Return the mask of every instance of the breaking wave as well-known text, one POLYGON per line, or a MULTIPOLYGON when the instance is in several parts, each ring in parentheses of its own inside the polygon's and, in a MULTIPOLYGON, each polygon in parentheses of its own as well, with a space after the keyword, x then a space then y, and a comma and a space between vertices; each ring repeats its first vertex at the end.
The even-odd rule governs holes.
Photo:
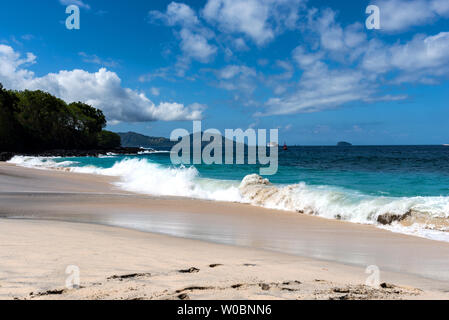
POLYGON ((22 157, 15 157, 9 162, 22 166, 49 169, 62 169, 80 173, 87 173, 121 177, 116 185, 126 191, 159 196, 177 196, 210 200, 248 203, 257 206, 268 208, 292 211, 304 214, 314 215, 330 219, 344 220, 356 223, 373 224, 392 231, 449 242, 449 197, 398 197, 374 196, 351 190, 330 186, 316 186, 308 185, 302 182, 291 185, 276 185, 257 175, 248 175, 241 182, 215 179, 202 178, 195 167, 169 167, 151 162, 146 159, 130 158, 117 162, 111 168, 101 168, 93 166, 76 167, 72 161, 58 162, 50 158, 22 157))
POLYGON ((449 241, 449 197, 384 197, 367 195, 359 192, 331 186, 312 186, 301 183, 294 185, 280 186, 271 184, 268 180, 256 175, 250 175, 244 178, 239 188, 240 194, 245 201, 255 205, 269 208, 293 211, 304 214, 315 215, 325 218, 343 220, 357 223, 374 224, 393 231, 439 240, 449 241))

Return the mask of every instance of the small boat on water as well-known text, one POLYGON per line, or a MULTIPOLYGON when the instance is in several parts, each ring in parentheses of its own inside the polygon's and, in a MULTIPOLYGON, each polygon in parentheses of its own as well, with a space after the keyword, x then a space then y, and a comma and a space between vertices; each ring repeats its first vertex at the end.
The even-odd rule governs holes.
POLYGON ((283 150, 286 151, 288 150, 288 148, 286 144, 287 143, 284 143, 283 150))

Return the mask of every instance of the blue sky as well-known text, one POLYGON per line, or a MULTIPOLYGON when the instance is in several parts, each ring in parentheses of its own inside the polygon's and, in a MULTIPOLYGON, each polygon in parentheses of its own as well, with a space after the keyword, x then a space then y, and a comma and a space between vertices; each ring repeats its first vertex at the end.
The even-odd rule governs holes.
POLYGON ((192 119, 203 119, 203 128, 280 128, 280 141, 305 145, 332 145, 341 140, 347 140, 357 144, 434 144, 449 143, 448 121, 449 117, 449 0, 381 0, 377 1, 251 0, 243 2, 227 0, 211 0, 182 2, 162 1, 58 0, 3 0, 0 16, 0 82, 8 89, 44 89, 68 101, 83 101, 102 109, 107 116, 111 131, 133 131, 156 136, 168 136, 174 128, 192 128, 192 119), (69 30, 65 27, 66 7, 69 3, 80 6, 81 30, 69 30), (366 7, 375 3, 380 9, 381 30, 369 30, 365 27, 366 7))

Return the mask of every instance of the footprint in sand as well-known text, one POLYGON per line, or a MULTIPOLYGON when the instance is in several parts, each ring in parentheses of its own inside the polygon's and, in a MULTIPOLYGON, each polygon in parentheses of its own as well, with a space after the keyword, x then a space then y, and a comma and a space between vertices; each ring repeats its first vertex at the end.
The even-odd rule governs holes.
POLYGON ((220 266, 224 266, 221 264, 210 264, 209 267, 211 268, 215 268, 220 266))
POLYGON ((201 270, 200 269, 193 267, 192 267, 188 269, 180 270, 177 272, 181 273, 197 273, 201 270))
POLYGON ((112 276, 107 278, 107 280, 119 280, 121 281, 125 279, 128 279, 142 277, 149 277, 152 275, 149 273, 132 273, 134 274, 118 275, 114 275, 112 276))

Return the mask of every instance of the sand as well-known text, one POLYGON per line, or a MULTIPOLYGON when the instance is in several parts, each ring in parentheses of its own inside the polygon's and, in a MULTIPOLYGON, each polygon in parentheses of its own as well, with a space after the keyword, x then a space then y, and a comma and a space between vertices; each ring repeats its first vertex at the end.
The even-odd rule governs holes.
POLYGON ((389 232, 372 227, 231 203, 212 202, 178 198, 157 198, 123 192, 113 185, 114 178, 54 171, 22 168, 0 163, 0 299, 449 299, 449 278, 447 267, 449 260, 449 244, 389 232), (365 286, 368 275, 365 268, 375 264, 380 270, 379 283, 387 282, 386 288, 365 286), (66 289, 67 266, 79 267, 81 288, 66 289))

